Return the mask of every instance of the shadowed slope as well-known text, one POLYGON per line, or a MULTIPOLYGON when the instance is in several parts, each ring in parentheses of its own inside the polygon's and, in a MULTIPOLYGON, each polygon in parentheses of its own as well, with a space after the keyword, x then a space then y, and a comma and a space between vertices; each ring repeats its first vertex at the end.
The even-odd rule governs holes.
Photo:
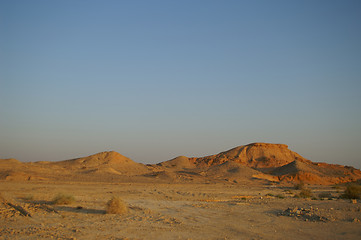
POLYGON ((184 156, 180 156, 173 159, 157 164, 157 165, 162 167, 171 168, 175 170, 190 169, 194 168, 197 166, 192 162, 191 162, 189 158, 184 156))
POLYGON ((339 165, 322 163, 305 162, 297 161, 297 160, 284 166, 278 168, 273 171, 272 170, 272 174, 278 176, 279 180, 283 181, 294 182, 303 182, 313 184, 322 184, 322 185, 343 183, 355 181, 361 178, 361 171, 352 167, 347 167, 339 165))

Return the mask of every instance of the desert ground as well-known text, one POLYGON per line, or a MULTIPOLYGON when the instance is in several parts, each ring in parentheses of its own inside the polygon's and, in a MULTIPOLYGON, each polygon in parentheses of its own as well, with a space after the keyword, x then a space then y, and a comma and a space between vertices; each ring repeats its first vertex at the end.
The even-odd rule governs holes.
POLYGON ((294 197, 299 191, 292 185, 248 183, 193 183, 113 183, 29 181, 0 181, 0 190, 2 197, 0 207, 0 239, 361 239, 361 203, 337 198, 344 190, 344 186, 307 186, 315 196, 325 195, 325 199, 299 198, 294 197), (120 215, 106 213, 106 202, 114 196, 122 198, 128 207, 128 212, 120 215), (69 205, 54 205, 51 200, 59 193, 72 195, 76 200, 69 205))

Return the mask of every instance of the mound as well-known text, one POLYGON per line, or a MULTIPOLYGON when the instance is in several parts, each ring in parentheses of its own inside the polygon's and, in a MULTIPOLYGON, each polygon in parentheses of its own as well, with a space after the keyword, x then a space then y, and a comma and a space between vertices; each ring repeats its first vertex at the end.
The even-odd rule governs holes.
POLYGON ((248 180, 252 179, 254 175, 258 175, 262 173, 258 171, 246 166, 244 166, 239 163, 232 161, 228 161, 218 165, 216 165, 209 168, 206 172, 206 176, 211 178, 214 179, 221 179, 238 180, 236 181, 244 180, 248 180))
POLYGON ((272 174, 278 176, 279 180, 283 181, 292 182, 302 182, 310 184, 318 184, 325 185, 342 183, 355 181, 361 178, 361 171, 358 170, 351 167, 346 167, 339 165, 337 165, 322 163, 302 162, 297 160, 284 166, 278 168, 273 171, 272 170, 272 174))
POLYGON ((162 167, 171 168, 175 170, 179 170, 192 169, 196 167, 194 163, 190 161, 191 160, 187 157, 183 156, 180 156, 173 159, 157 164, 157 165, 162 167))
POLYGON ((12 158, 8 158, 10 159, 0 159, 0 163, 1 165, 4 164, 21 164, 21 162, 16 159, 12 158))
POLYGON ((314 167, 312 164, 296 160, 294 161, 281 167, 277 168, 270 173, 273 175, 279 176, 283 175, 292 174, 296 174, 302 172, 306 172, 318 175, 319 175, 323 174, 317 170, 317 167, 314 167))
POLYGON ((21 181, 40 180, 46 180, 46 178, 35 175, 30 174, 22 171, 16 171, 8 170, 0 173, 0 180, 15 181, 21 181))
POLYGON ((288 146, 283 144, 255 143, 253 143, 244 146, 240 146, 218 154, 210 156, 192 159, 195 164, 200 167, 208 167, 221 164, 228 161, 232 161, 237 162, 245 166, 255 168, 259 170, 266 171, 273 170, 273 169, 287 164, 295 160, 304 161, 308 161, 298 154, 288 149, 288 146))
POLYGON ((143 174, 148 172, 148 168, 143 164, 137 163, 126 157, 114 151, 104 152, 99 153, 86 157, 69 160, 61 161, 52 164, 68 169, 75 170, 82 170, 86 173, 99 172, 120 174, 129 175, 138 175, 143 174))

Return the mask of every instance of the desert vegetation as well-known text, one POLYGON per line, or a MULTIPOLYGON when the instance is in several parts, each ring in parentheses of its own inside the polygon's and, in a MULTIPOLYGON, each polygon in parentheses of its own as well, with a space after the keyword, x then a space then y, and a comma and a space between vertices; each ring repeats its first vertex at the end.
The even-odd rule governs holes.
POLYGON ((361 199, 361 185, 355 184, 349 184, 346 188, 344 192, 341 196, 342 198, 353 199, 361 199))
POLYGON ((114 196, 107 202, 106 207, 106 213, 111 214, 117 214, 121 215, 127 213, 128 209, 126 203, 119 197, 114 197, 114 196))
POLYGON ((75 197, 69 194, 59 193, 53 198, 52 203, 55 205, 69 205, 75 202, 75 197))

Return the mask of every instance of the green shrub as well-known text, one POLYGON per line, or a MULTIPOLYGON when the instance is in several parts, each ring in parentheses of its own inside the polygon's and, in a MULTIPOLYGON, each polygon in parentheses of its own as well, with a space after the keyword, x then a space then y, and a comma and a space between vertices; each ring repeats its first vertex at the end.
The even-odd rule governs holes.
POLYGON ((128 209, 126 204, 121 198, 117 197, 113 197, 107 202, 106 207, 106 213, 111 214, 123 214, 127 213, 128 209))
POLYGON ((71 204, 75 202, 75 198, 71 195, 63 194, 64 193, 60 193, 58 194, 54 197, 52 202, 54 203, 52 204, 59 205, 67 205, 71 204))
POLYGON ((352 184, 348 185, 344 193, 341 197, 349 199, 361 199, 361 186, 356 184, 352 184))

